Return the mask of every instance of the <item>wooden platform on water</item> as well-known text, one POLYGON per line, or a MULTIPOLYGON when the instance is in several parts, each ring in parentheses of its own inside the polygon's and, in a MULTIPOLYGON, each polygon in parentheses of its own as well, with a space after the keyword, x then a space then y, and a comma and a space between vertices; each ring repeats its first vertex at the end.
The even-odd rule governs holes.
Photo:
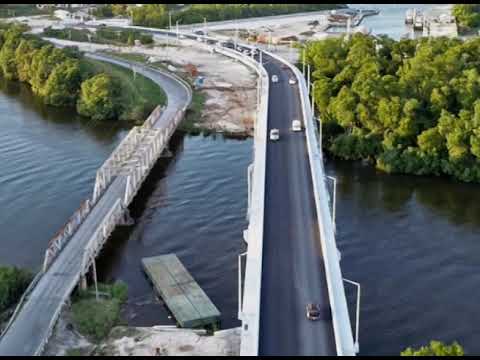
POLYGON ((186 328, 195 328, 219 323, 220 317, 220 313, 205 293, 196 282, 174 253, 160 256, 142 258, 142 265, 145 272, 173 315, 180 326, 186 328))

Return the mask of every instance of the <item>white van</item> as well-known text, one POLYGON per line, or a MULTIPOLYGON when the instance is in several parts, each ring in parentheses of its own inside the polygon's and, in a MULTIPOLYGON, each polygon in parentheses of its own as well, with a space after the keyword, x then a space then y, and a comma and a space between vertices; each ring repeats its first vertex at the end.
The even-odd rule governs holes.
POLYGON ((270 134, 270 140, 274 141, 278 141, 279 139, 279 130, 277 129, 271 129, 270 134))
POLYGON ((272 81, 273 83, 277 83, 278 81, 278 76, 277 75, 273 75, 272 77, 272 81))
POLYGON ((293 120, 292 123, 292 131, 297 132, 302 131, 302 126, 300 120, 293 120))

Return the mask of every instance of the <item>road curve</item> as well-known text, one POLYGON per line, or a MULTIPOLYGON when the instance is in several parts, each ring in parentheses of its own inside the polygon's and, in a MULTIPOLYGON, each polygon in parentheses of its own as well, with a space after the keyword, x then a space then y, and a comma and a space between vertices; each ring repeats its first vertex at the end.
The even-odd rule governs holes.
POLYGON ((279 62, 267 56, 263 56, 265 67, 270 77, 275 74, 279 77, 279 83, 270 83, 268 129, 276 128, 280 129, 280 140, 276 142, 269 141, 267 147, 267 156, 263 261, 261 299, 259 355, 337 355, 332 320, 327 317, 314 322, 306 319, 306 305, 311 302, 320 304, 328 309, 330 306, 321 246, 315 200, 306 142, 305 133, 294 133, 290 130, 292 119, 303 120, 299 90, 297 85, 290 85, 287 80, 295 75, 288 69, 282 69, 279 62))
MULTIPOLYGON (((55 319, 57 313, 64 301, 70 294, 78 282, 79 274, 81 270, 83 250, 96 231, 99 225, 107 216, 112 207, 119 198, 123 198, 126 184, 126 176, 117 176, 59 255, 28 296, 14 321, 0 339, 0 356, 28 356, 35 355, 41 348, 50 328, 51 321, 55 319)), ((191 99, 191 95, 183 83, 160 71, 143 68, 138 71, 164 88, 168 98, 168 104, 160 119, 155 123, 155 127, 160 126, 171 115, 187 106, 191 99)), ((122 66, 129 66, 128 62, 95 55, 97 59, 116 63, 122 66)))

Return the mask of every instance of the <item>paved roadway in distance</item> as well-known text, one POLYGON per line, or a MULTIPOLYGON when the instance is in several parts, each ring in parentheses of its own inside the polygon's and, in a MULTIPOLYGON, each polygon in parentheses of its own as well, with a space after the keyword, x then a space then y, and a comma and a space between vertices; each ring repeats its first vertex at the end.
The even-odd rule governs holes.
POLYGON ((298 85, 290 85, 287 80, 294 75, 291 70, 281 69, 279 62, 264 55, 265 66, 270 78, 275 73, 279 78, 279 83, 270 83, 268 130, 277 127, 280 131, 280 140, 276 142, 268 141, 267 149, 265 215, 263 247, 263 259, 259 347, 259 355, 337 355, 332 320, 328 317, 315 321, 308 320, 306 316, 306 303, 318 303, 329 308, 329 301, 314 195, 307 150, 305 131, 294 133, 290 130, 293 118, 303 121, 298 85))

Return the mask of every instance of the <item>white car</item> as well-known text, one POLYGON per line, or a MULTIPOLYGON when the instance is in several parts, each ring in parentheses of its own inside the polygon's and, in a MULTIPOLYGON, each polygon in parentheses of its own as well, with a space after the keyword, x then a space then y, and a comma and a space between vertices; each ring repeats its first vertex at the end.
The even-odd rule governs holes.
POLYGON ((273 75, 272 77, 272 81, 273 83, 277 83, 278 81, 278 76, 277 75, 273 75))
POLYGON ((270 140, 275 141, 279 140, 279 130, 277 129, 271 129, 270 132, 270 140))
POLYGON ((290 78, 289 80, 289 84, 292 85, 296 84, 296 80, 294 78, 290 78))
POLYGON ((292 123, 292 131, 297 132, 302 131, 302 126, 300 120, 293 120, 292 123))

